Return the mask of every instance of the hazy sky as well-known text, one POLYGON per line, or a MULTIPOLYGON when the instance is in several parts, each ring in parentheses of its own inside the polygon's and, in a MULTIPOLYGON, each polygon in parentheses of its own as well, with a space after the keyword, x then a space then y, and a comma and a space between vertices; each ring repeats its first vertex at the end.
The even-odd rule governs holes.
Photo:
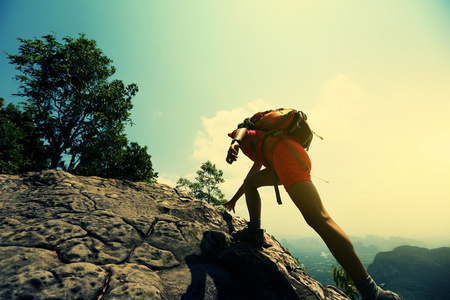
MULTIPOLYGON (((291 1, 112 1, 25 1, 0 0, 0 96, 10 101, 21 100, 11 96, 19 87, 13 79, 16 72, 2 52, 17 53, 19 43, 16 38, 34 38, 56 32, 58 40, 84 32, 87 38, 95 39, 117 69, 115 77, 127 83, 137 82, 140 91, 133 101, 132 119, 135 125, 127 130, 129 140, 148 147, 160 182, 174 185, 179 177, 193 178, 201 163, 210 160, 223 170, 226 183, 221 186, 229 199, 241 183, 251 163, 244 155, 231 167, 224 160, 230 140, 226 135, 244 118, 260 110, 282 107, 297 108, 307 113, 312 128, 325 139, 315 139, 309 152, 313 163, 312 174, 329 182, 314 178, 327 210, 349 235, 399 236, 424 239, 448 239, 443 243, 450 247, 450 183, 450 120, 450 3, 444 0, 318 1, 305 0, 291 1)), ((277 205, 272 188, 263 188, 263 228, 276 237, 300 237, 314 235, 286 194, 282 193, 283 205, 277 205)), ((243 198, 237 207, 236 215, 248 218, 243 198)))

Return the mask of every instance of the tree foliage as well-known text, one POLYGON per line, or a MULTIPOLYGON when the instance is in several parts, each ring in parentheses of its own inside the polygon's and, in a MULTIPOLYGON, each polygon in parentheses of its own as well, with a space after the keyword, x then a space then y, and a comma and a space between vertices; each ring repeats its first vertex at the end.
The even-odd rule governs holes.
POLYGON ((76 169, 77 174, 83 175, 102 174, 103 177, 134 181, 156 182, 156 178, 157 174, 153 171, 150 157, 147 153, 147 147, 142 147, 138 144, 134 142, 128 144, 125 135, 119 135, 117 136, 102 136, 97 140, 91 141, 83 152, 84 154, 79 163, 76 169))
POLYGON ((78 38, 64 37, 62 43, 57 42, 54 35, 47 35, 40 39, 18 39, 21 43, 18 55, 6 55, 21 73, 15 77, 21 84, 17 95, 25 98, 24 109, 25 113, 30 116, 44 143, 49 159, 48 168, 59 168, 74 173, 126 179, 151 181, 158 176, 153 171, 150 156, 146 153, 147 147, 141 147, 136 143, 129 144, 124 133, 125 125, 131 124, 130 111, 132 107, 131 99, 136 95, 138 88, 134 83, 126 85, 119 79, 108 80, 116 71, 112 64, 112 60, 105 56, 97 46, 95 40, 87 39, 83 33, 78 38))
POLYGON ((29 115, 22 112, 15 105, 11 104, 5 107, 3 98, 0 98, 0 173, 5 174, 17 174, 44 168, 47 162, 42 141, 40 139, 37 131, 29 115))
POLYGON ((333 275, 333 278, 337 288, 342 289, 345 294, 352 300, 356 300, 360 299, 358 291, 353 281, 344 269, 339 264, 335 266, 334 266, 330 272, 330 275, 333 275))
POLYGON ((224 181, 223 177, 223 171, 216 168, 215 164, 212 164, 209 160, 206 162, 201 164, 200 168, 197 172, 197 176, 194 183, 184 178, 180 178, 177 182, 177 188, 183 188, 187 190, 196 198, 204 201, 211 204, 211 205, 220 207, 221 204, 226 202, 224 195, 221 191, 219 187, 224 181))

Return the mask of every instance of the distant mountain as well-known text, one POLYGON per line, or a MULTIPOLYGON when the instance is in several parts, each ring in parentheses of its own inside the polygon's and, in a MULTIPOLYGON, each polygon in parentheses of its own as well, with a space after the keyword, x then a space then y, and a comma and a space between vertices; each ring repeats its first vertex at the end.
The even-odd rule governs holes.
POLYGON ((361 243, 367 246, 371 247, 375 246, 381 251, 388 251, 392 250, 397 247, 405 245, 413 246, 426 247, 426 244, 422 241, 420 241, 415 239, 393 236, 386 238, 372 235, 368 235, 364 237, 358 237, 352 236, 350 237, 352 241, 355 245, 361 243))
POLYGON ((450 247, 443 247, 434 249, 430 249, 414 246, 400 246, 389 252, 381 252, 376 255, 374 261, 368 268, 369 273, 377 283, 386 283, 388 289, 395 291, 402 295, 405 299, 412 300, 434 299, 445 300, 450 299, 450 247))
MULTIPOLYGON (((436 280, 436 276, 450 279, 450 274, 444 271, 450 272, 448 247, 429 250, 424 247, 426 244, 422 241, 400 237, 391 237, 387 238, 371 235, 364 237, 351 236, 356 252, 367 269, 370 265, 369 273, 375 278, 377 283, 388 283, 388 289, 397 291, 407 299, 434 300, 450 299, 450 293, 448 289, 443 297, 441 292, 445 287, 450 285, 448 281, 442 283, 441 279, 436 280), (406 280, 404 275, 394 275, 400 274, 412 272, 411 269, 417 269, 413 275, 417 275, 417 279, 413 276, 409 276, 406 280), (393 271, 393 267, 402 262, 410 267, 406 270, 404 265, 397 271, 393 271), (436 264, 438 265, 439 272, 436 271, 436 264), (442 262, 435 263, 434 259, 442 262)), ((321 255, 330 253, 325 244, 319 237, 294 238, 282 238, 281 242, 283 246, 289 249, 293 256, 297 258, 308 274, 323 285, 334 284, 330 271, 336 263, 332 255, 326 256, 321 255)), ((447 241, 441 241, 440 245, 448 245, 447 241)))
MULTIPOLYGON (((387 238, 373 235, 368 235, 364 237, 352 236, 350 237, 358 254, 363 253, 374 255, 381 251, 390 251, 397 247, 405 245, 424 247, 428 246, 422 241, 414 239, 399 237, 391 237, 387 238)), ((320 237, 316 236, 311 237, 295 238, 281 238, 281 243, 292 252, 300 252, 323 251, 328 251, 327 247, 320 237)))
POLYGON ((319 253, 322 251, 327 251, 328 249, 323 241, 318 237, 302 237, 304 238, 290 239, 282 238, 281 241, 282 245, 287 248, 292 252, 301 251, 307 252, 318 251, 319 253))

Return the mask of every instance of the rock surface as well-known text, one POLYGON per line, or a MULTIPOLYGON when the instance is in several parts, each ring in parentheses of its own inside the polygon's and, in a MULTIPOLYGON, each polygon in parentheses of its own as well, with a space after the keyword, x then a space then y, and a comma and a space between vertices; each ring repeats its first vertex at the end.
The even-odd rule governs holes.
POLYGON ((60 171, 51 170, 38 173, 28 173, 21 176, 0 175, 0 299, 349 299, 331 286, 324 287, 304 273, 289 252, 274 239, 266 234, 269 247, 258 249, 241 242, 234 243, 229 232, 243 228, 245 221, 223 212, 178 190, 162 184, 135 183, 109 179, 76 176, 60 171))

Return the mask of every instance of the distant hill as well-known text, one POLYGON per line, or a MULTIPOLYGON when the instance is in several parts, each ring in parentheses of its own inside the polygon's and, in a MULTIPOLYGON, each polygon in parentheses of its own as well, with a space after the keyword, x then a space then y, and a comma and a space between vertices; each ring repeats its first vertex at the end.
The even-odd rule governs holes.
MULTIPOLYGON (((388 238, 372 235, 368 235, 364 237, 351 236, 350 237, 358 255, 373 255, 374 258, 377 253, 384 251, 390 251, 399 246, 408 245, 412 246, 427 247, 427 245, 422 241, 414 239, 399 237, 388 237, 388 238)), ((325 244, 318 235, 313 237, 293 238, 282 238, 280 242, 292 252, 316 252, 320 253, 322 251, 329 253, 328 249, 325 244)))
POLYGON ((374 261, 368 268, 369 273, 377 283, 386 283, 387 289, 396 291, 408 300, 416 300, 433 299, 446 300, 450 299, 450 247, 443 247, 434 249, 430 249, 414 246, 400 246, 389 252, 381 252, 376 255, 374 261))
POLYGON ((350 237, 356 248, 358 254, 358 245, 363 244, 361 245, 367 246, 371 248, 375 247, 379 249, 377 253, 381 251, 390 251, 397 247, 405 245, 424 247, 428 246, 422 241, 414 239, 395 236, 392 236, 388 238, 372 235, 368 235, 364 237, 360 237, 352 236, 350 237))
MULTIPOLYGON (((401 290, 398 290, 402 295, 405 290, 406 299, 437 300, 446 299, 450 300, 450 296, 445 295, 445 297, 440 296, 430 297, 430 295, 440 295, 441 288, 438 283, 436 287, 431 285, 429 281, 425 279, 421 282, 413 281, 409 279, 402 284, 395 284, 390 276, 380 276, 381 271, 377 271, 377 265, 383 263, 382 269, 385 265, 389 266, 385 270, 390 270, 395 264, 389 261, 383 262, 385 256, 387 261, 393 256, 397 255, 402 257, 408 264, 414 264, 410 268, 423 269, 418 271, 419 277, 426 273, 428 269, 432 274, 436 270, 432 268, 433 264, 428 265, 421 261, 427 256, 420 252, 432 251, 428 254, 437 259, 439 251, 438 249, 429 250, 424 247, 426 244, 422 241, 414 239, 399 237, 390 237, 388 238, 370 235, 363 237, 352 236, 351 239, 358 255, 367 269, 370 266, 376 277, 378 283, 388 283, 388 288, 397 291, 396 286, 401 286, 401 290), (402 253, 410 249, 411 254, 402 253), (379 257, 375 263, 374 260, 376 256, 379 257)), ((336 263, 330 253, 325 244, 319 237, 306 237, 304 238, 290 239, 282 238, 281 242, 284 247, 288 248, 294 257, 297 257, 302 266, 310 276, 324 285, 335 284, 329 273, 332 267, 336 263)), ((448 253, 446 258, 442 254, 441 261, 447 261, 447 267, 441 267, 450 270, 448 263, 449 259, 448 253)), ((449 247, 444 247, 442 251, 447 254, 449 247)), ((441 245, 447 245, 447 241, 441 241, 441 245)), ((430 279, 436 277, 436 275, 429 276, 427 275, 430 279)), ((403 281, 403 277, 398 277, 399 281, 403 281)), ((450 278, 447 272, 446 278, 450 278)), ((434 259, 428 259, 430 262, 434 259)))

